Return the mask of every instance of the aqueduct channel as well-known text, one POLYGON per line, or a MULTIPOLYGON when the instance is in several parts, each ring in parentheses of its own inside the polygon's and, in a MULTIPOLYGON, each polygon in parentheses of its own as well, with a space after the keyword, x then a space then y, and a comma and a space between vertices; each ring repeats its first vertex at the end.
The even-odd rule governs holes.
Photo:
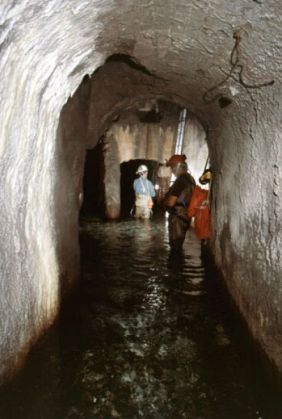
POLYGON ((1 111, 0 116, 1 148, 1 221, 0 226, 1 248, 1 281, 0 285, 1 327, 1 377, 19 365, 33 342, 55 320, 63 292, 74 284, 79 275, 78 221, 81 189, 86 149, 93 147, 121 111, 132 108, 138 101, 155 99, 168 101, 188 109, 198 117, 206 131, 214 174, 213 193, 213 233, 211 247, 215 260, 225 279, 228 288, 254 336, 270 359, 282 370, 282 281, 281 249, 282 245, 282 191, 281 86, 282 42, 280 2, 209 0, 198 2, 112 0, 108 1, 88 0, 84 1, 48 0, 43 2, 20 0, 12 2, 6 1, 0 5, 1 27, 0 67, 1 71, 1 111))

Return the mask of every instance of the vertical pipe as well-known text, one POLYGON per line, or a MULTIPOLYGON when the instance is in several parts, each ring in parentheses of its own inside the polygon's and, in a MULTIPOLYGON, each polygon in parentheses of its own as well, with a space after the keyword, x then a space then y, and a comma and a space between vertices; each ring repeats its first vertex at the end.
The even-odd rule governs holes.
MULTIPOLYGON (((181 110, 179 117, 177 133, 175 150, 175 154, 182 154, 183 145, 185 130, 186 123, 187 117, 187 109, 185 108, 181 110)), ((172 173, 169 184, 171 185, 175 180, 175 177, 172 173)))
POLYGON ((182 153, 183 143, 184 138, 185 128, 187 117, 187 110, 185 107, 180 113, 178 125, 177 136, 176 141, 175 154, 180 154, 182 153))

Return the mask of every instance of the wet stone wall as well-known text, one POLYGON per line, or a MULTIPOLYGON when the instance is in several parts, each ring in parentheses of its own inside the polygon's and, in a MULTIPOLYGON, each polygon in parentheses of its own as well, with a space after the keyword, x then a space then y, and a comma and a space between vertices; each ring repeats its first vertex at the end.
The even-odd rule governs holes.
MULTIPOLYGON (((281 268, 282 228, 281 224, 282 204, 281 198, 282 176, 280 161, 282 156, 281 137, 280 129, 276 128, 277 116, 273 115, 264 123, 264 114, 261 108, 254 105, 257 119, 253 119, 253 109, 245 109, 245 118, 241 117, 241 124, 247 124, 249 133, 245 138, 241 134, 241 126, 231 128, 225 124, 221 128, 224 136, 229 136, 230 142, 223 147, 220 143, 216 145, 217 170, 214 183, 213 226, 215 233, 214 240, 216 262, 222 271, 229 289, 248 323, 253 335, 259 342, 268 355, 282 371, 281 345, 282 341, 281 331, 282 319, 281 313, 282 293, 281 268)), ((256 94, 262 99, 265 95, 261 92, 256 94)), ((267 106, 271 106, 272 101, 266 101, 267 106)), ((236 118, 236 107, 232 119, 236 118)))

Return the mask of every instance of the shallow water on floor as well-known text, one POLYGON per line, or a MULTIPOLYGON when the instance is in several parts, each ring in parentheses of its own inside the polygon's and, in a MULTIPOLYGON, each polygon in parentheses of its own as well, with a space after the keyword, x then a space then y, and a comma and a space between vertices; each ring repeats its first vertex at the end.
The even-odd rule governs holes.
POLYGON ((164 220, 141 222, 131 220, 114 223, 88 218, 81 222, 82 279, 73 299, 64 305, 58 324, 51 330, 30 355, 25 368, 18 378, 0 393, 0 418, 57 419, 130 418, 249 419, 277 419, 282 417, 282 397, 275 385, 266 380, 263 369, 252 347, 244 338, 241 323, 236 321, 225 294, 221 292, 219 284, 202 265, 200 244, 191 232, 187 235, 183 255, 171 255, 168 247, 167 227, 164 220))

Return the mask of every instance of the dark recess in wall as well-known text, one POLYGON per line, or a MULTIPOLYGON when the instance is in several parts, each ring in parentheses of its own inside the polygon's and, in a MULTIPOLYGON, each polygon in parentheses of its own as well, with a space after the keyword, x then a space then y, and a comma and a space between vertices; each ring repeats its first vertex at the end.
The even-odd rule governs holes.
POLYGON ((103 184, 104 172, 103 149, 102 151, 103 144, 100 140, 97 145, 92 149, 87 152, 85 164, 83 183, 83 187, 84 197, 83 204, 81 210, 81 215, 94 215, 103 216, 105 211, 105 200, 103 184))
POLYGON ((232 100, 227 97, 220 97, 218 101, 221 108, 223 108, 229 106, 232 102, 232 100))

